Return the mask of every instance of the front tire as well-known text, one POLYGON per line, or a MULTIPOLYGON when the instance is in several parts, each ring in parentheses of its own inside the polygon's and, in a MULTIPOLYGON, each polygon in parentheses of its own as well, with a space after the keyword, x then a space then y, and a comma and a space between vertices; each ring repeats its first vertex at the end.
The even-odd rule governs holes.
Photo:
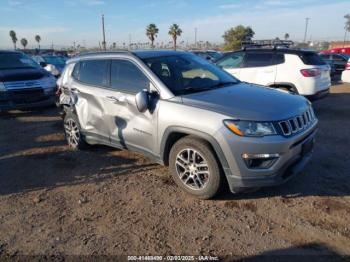
POLYGON ((169 161, 169 167, 172 174, 173 178, 177 185, 188 193, 202 199, 210 199, 219 193, 222 188, 224 178, 221 171, 218 161, 209 143, 204 140, 195 137, 189 136, 178 140, 173 146, 170 152, 169 161))
POLYGON ((81 131, 80 125, 78 119, 75 114, 69 111, 66 111, 64 118, 64 128, 66 140, 68 144, 69 147, 74 150, 79 150, 87 148, 87 144, 83 138, 81 131))

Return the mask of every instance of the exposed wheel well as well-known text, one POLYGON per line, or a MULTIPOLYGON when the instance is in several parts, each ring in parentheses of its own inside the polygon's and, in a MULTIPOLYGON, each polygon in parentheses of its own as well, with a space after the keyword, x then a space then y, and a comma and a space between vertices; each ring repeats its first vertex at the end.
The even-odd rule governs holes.
POLYGON ((278 83, 270 85, 270 87, 275 88, 287 89, 288 91, 298 94, 298 90, 297 89, 293 84, 285 83, 278 83))

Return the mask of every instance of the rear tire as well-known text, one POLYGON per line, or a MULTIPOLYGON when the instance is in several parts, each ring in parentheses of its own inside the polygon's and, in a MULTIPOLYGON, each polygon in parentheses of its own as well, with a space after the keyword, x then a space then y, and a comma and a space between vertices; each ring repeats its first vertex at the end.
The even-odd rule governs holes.
POLYGON ((220 168, 219 163, 214 154, 209 143, 204 140, 191 136, 184 137, 175 143, 171 149, 169 159, 169 168, 174 180, 178 186, 188 193, 198 198, 205 199, 210 199, 219 193, 223 186, 224 178, 220 168))
POLYGON ((77 116, 72 112, 68 110, 66 110, 64 117, 64 128, 66 140, 68 144, 69 147, 73 150, 80 150, 85 149, 87 148, 87 144, 84 139, 81 133, 81 129, 77 116))

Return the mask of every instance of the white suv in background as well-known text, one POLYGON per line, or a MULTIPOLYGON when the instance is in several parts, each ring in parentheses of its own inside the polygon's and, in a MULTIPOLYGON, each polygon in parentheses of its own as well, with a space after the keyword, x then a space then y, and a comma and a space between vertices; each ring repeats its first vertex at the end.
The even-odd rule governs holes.
POLYGON ((268 86, 276 88, 287 89, 288 91, 312 98, 320 98, 328 94, 331 83, 330 72, 330 67, 321 59, 317 53, 310 51, 292 49, 286 48, 282 49, 278 48, 255 48, 227 53, 220 59, 216 61, 217 65, 242 81, 268 86))

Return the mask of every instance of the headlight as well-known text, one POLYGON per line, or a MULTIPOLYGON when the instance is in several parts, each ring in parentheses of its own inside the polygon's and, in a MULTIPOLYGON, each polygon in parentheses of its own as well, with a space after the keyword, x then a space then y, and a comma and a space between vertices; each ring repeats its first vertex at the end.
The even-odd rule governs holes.
POLYGON ((277 133, 272 123, 268 122, 243 121, 239 120, 225 120, 224 122, 225 126, 237 135, 241 136, 260 137, 269 135, 273 135, 277 134, 277 133))
POLYGON ((54 66, 56 65, 50 64, 49 64, 44 68, 51 73, 56 76, 60 74, 59 70, 54 66))
POLYGON ((2 92, 6 91, 6 88, 3 82, 0 82, 0 92, 2 92))

